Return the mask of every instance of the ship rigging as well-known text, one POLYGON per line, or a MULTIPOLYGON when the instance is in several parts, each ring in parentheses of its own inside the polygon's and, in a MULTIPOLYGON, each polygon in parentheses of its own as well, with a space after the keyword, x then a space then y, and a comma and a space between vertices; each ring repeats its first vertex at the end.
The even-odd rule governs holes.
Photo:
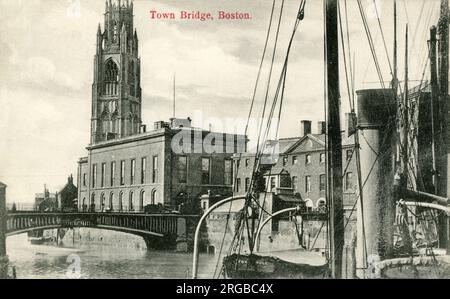
MULTIPOLYGON (((352 277, 362 278, 402 277, 397 268, 408 267, 413 277, 450 277, 448 255, 442 254, 440 249, 445 248, 449 254, 449 223, 448 176, 447 169, 450 144, 448 123, 445 116, 448 112, 448 76, 449 66, 448 31, 449 13, 448 0, 442 0, 438 28, 431 27, 428 51, 426 51, 419 86, 410 89, 410 63, 412 59, 408 23, 405 27, 405 65, 403 82, 398 77, 397 2, 393 2, 394 19, 393 64, 389 53, 377 2, 373 1, 374 12, 391 77, 390 86, 385 85, 383 71, 367 13, 361 0, 357 0, 357 5, 381 89, 355 90, 355 57, 352 61, 347 1, 324 0, 324 55, 326 132, 327 220, 328 243, 325 263, 320 265, 294 264, 275 257, 257 255, 260 230, 273 215, 265 209, 267 187, 262 177, 263 172, 271 173, 271 163, 264 163, 275 155, 274 141, 269 139, 269 130, 274 124, 277 140, 283 108, 290 53, 295 35, 305 15, 306 0, 301 1, 286 51, 283 65, 273 99, 269 99, 269 90, 273 80, 273 68, 279 40, 280 28, 285 2, 281 1, 278 19, 274 21, 277 1, 273 0, 265 43, 258 71, 248 118, 253 114, 257 89, 261 86, 262 67, 267 55, 269 37, 276 23, 276 31, 267 80, 256 145, 256 152, 249 190, 244 197, 227 199, 211 207, 202 220, 217 206, 241 198, 246 202, 236 221, 235 234, 221 266, 219 257, 214 275, 223 275, 227 277, 279 277, 283 275, 293 278, 341 278, 349 276, 343 269, 343 248, 352 214, 357 213, 357 229, 350 238, 356 243, 352 277), (340 65, 344 66, 346 91, 354 127, 348 134, 354 136, 353 154, 356 160, 358 180, 357 196, 349 215, 344 214, 343 199, 343 175, 347 167, 342 160, 342 143, 341 120, 340 65), (425 80, 427 68, 430 68, 430 81, 425 80), (243 251, 243 240, 247 240, 248 250, 243 251), (427 151, 431 151, 427 157, 418 156, 427 151), (423 129, 426 123, 429 131, 423 129)), ((303 218, 307 213, 303 205, 288 210, 297 230, 297 217, 303 218)), ((195 246, 193 278, 197 277, 198 250, 195 246)), ((432 22, 433 11, 431 7, 425 24, 432 22)), ((419 30, 419 22, 414 31, 414 37, 419 30)), ((224 245, 223 241, 218 255, 221 256, 224 245)), ((423 3, 421 13, 425 11, 423 3)))

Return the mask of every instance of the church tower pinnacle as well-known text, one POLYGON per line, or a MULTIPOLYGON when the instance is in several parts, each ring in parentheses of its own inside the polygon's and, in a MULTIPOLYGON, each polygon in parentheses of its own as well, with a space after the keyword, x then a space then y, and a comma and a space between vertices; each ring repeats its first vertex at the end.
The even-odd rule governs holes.
POLYGON ((107 0, 105 5, 104 28, 103 32, 98 24, 96 50, 94 58, 94 81, 92 87, 91 143, 92 144, 108 140, 130 136, 138 133, 141 121, 140 59, 138 55, 138 40, 136 31, 133 25, 133 2, 126 0, 119 0, 115 1, 107 0))

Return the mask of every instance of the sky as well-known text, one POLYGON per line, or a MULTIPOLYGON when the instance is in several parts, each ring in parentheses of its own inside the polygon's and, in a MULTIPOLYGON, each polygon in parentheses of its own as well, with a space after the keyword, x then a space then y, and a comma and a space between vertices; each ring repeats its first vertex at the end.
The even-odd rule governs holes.
MULTIPOLYGON (((91 92, 97 26, 100 22, 103 30, 104 0, 0 0, 2 15, 0 22, 0 102, 0 181, 8 185, 7 202, 34 202, 34 193, 41 192, 45 183, 52 193, 63 187, 71 173, 76 177, 78 159, 87 155, 86 147, 89 143, 91 92)), ((173 94, 173 78, 176 73, 176 117, 192 117, 194 125, 205 128, 211 123, 213 130, 243 133, 251 101, 269 22, 272 0, 134 0, 134 23, 138 34, 141 60, 142 114, 143 122, 152 128, 155 121, 168 119, 172 116, 173 94), (218 11, 250 13, 251 20, 217 20, 206 21, 150 19, 149 13, 152 9, 161 12, 199 11, 212 13, 215 17, 218 11)), ((324 120, 323 0, 307 0, 304 18, 296 33, 290 54, 284 101, 280 122, 280 137, 300 136, 300 120, 312 120, 315 131, 317 121, 324 120)), ((406 23, 409 28, 409 76, 412 86, 429 77, 425 67, 429 26, 437 22, 439 14, 439 0, 398 0, 398 32, 399 78, 403 79, 406 23)), ((355 89, 380 87, 356 0, 340 0, 345 39, 348 25, 350 45, 345 44, 346 54, 354 59, 355 89)), ((393 0, 361 0, 370 28, 385 82, 391 81, 390 69, 382 36, 386 42, 386 48, 392 62, 393 28, 393 0), (379 29, 378 17, 383 31, 383 35, 379 29)), ((282 15, 269 95, 272 99, 296 16, 300 0, 285 0, 282 15)), ((274 19, 256 97, 252 119, 256 124, 261 113, 269 76, 270 60, 274 49, 276 25, 283 0, 276 0, 274 19)), ((341 89, 342 113, 349 112, 348 95, 341 47, 341 89)))

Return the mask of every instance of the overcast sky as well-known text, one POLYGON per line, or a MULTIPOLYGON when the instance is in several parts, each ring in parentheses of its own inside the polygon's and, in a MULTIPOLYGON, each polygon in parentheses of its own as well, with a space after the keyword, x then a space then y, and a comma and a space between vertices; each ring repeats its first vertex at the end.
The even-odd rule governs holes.
MULTIPOLYGON (((85 148, 89 141, 91 89, 97 25, 100 21, 103 29, 104 0, 0 0, 2 15, 0 22, 0 146, 0 180, 8 185, 7 196, 9 201, 34 201, 34 193, 41 192, 45 182, 52 192, 62 187, 71 173, 76 177, 77 159, 87 154, 85 148)), ((226 120, 232 118, 246 119, 248 112, 270 15, 272 0, 134 0, 135 24, 140 42, 141 72, 143 95, 143 120, 151 129, 155 121, 168 119, 172 114, 172 82, 175 71, 177 80, 177 117, 191 116, 197 126, 207 127, 211 121, 214 129, 220 129, 219 119, 227 127, 226 120), (210 12, 215 16, 219 10, 248 13, 252 16, 251 20, 220 21, 150 20, 149 11, 154 9, 163 12, 197 11, 210 12)), ((297 136, 300 132, 300 119, 310 119, 315 123, 324 118, 323 71, 323 0, 308 0, 304 19, 300 25, 291 52, 281 124, 281 137, 297 136)), ((410 80, 421 80, 427 50, 426 43, 429 26, 437 21, 439 10, 439 0, 398 0, 399 26, 399 74, 402 79, 404 64, 404 34, 407 21, 410 28, 410 80)), ((356 88, 380 87, 371 58, 356 0, 347 0, 351 50, 356 59, 356 88)), ((285 0, 275 67, 273 73, 276 79, 280 73, 280 62, 284 56, 300 0, 285 0)), ((385 82, 390 80, 390 72, 372 0, 362 0, 370 24, 385 82)), ((392 55, 393 17, 393 0, 382 0, 377 3, 389 54, 392 55)), ((266 60, 257 99, 256 117, 261 108, 269 64, 266 60)), ((343 79, 341 85, 343 112, 348 112, 346 85, 343 79)), ((272 54, 274 35, 269 42, 268 56, 272 54)), ((276 19, 282 1, 277 0, 276 19)), ((341 13, 345 14, 344 1, 341 0, 341 13)))

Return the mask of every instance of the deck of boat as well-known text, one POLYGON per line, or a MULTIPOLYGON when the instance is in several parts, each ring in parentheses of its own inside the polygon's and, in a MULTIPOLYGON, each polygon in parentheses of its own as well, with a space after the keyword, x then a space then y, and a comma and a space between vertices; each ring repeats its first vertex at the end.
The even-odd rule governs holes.
POLYGON ((326 257, 320 252, 314 252, 296 249, 296 250, 273 251, 267 252, 258 252, 257 254, 261 256, 269 256, 277 258, 287 262, 298 264, 308 264, 314 266, 320 266, 326 264, 326 257))

